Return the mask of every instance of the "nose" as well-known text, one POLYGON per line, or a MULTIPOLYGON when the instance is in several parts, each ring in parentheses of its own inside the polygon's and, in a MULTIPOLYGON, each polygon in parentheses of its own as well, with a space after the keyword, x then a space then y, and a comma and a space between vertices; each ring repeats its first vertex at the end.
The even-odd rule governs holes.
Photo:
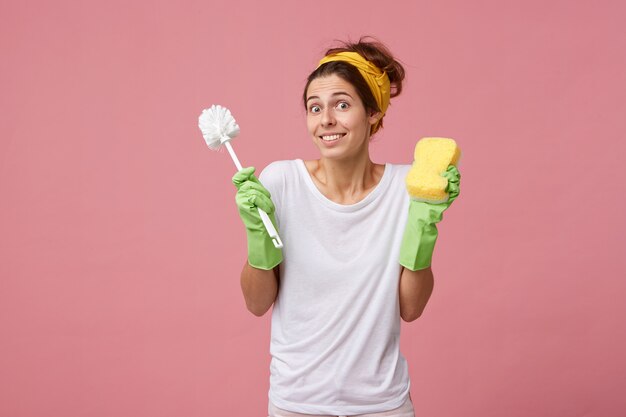
POLYGON ((328 108, 324 109, 321 118, 321 122, 322 126, 326 127, 327 126, 331 126, 335 124, 335 119, 332 107, 326 107, 328 108))

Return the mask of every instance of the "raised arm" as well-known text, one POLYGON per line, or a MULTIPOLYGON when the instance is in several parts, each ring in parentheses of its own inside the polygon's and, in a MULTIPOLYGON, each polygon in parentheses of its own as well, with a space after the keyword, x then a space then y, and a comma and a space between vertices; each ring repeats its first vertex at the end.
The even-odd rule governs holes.
POLYGON ((409 213, 400 250, 400 264, 404 267, 401 273, 399 293, 401 316, 403 320, 410 322, 420 317, 432 293, 434 283, 434 279, 431 267, 433 253, 438 234, 437 225, 443 218, 443 213, 459 195, 460 174, 454 165, 449 165, 446 171, 441 175, 447 179, 446 192, 450 194, 448 200, 440 203, 428 203, 411 199, 409 205, 409 213))
POLYGON ((278 290, 278 266, 283 259, 281 250, 275 247, 266 230, 258 211, 260 209, 265 211, 276 227, 276 221, 274 215, 275 208, 269 192, 254 175, 254 167, 249 167, 242 170, 233 176, 233 182, 237 188, 236 201, 240 216, 245 226, 246 230, 248 253, 247 259, 241 274, 241 286, 248 310, 257 316, 262 316, 270 307, 276 298, 278 290))

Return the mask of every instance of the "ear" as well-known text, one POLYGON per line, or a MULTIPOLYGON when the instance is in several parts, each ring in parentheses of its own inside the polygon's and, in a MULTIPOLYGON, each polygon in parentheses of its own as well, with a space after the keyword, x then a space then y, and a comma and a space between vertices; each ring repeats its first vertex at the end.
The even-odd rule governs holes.
POLYGON ((372 126, 376 124, 381 118, 382 120, 383 114, 380 112, 371 111, 370 115, 368 118, 369 124, 372 126))

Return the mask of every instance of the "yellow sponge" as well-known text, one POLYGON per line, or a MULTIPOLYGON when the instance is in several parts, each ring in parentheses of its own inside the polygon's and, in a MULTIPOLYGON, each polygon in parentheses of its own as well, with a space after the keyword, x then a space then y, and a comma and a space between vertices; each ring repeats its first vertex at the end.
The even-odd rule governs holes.
POLYGON ((407 190, 412 199, 418 201, 425 201, 431 203, 439 203, 447 201, 450 196, 445 191, 449 180, 439 174, 444 173, 449 165, 456 165, 461 155, 460 149, 453 139, 434 137, 422 138, 417 144, 415 148, 413 165, 407 175, 406 180, 407 190))

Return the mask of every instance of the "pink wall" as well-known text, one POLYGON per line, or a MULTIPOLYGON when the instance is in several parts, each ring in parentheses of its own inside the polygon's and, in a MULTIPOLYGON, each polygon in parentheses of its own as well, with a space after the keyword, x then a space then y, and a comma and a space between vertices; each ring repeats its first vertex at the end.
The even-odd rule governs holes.
POLYGON ((446 214, 434 260, 436 290, 423 317, 403 327, 403 350, 409 361, 417 415, 442 417, 619 416, 625 415, 626 281, 623 156, 626 149, 626 45, 623 28, 626 8, 620 1, 480 1, 396 2, 393 10, 369 0, 332 2, 146 1, 6 1, 0 4, 0 417, 82 416, 265 416, 268 384, 269 315, 259 319, 246 312, 237 279, 245 256, 245 236, 234 205, 233 166, 228 156, 207 150, 196 124, 201 109, 217 102, 232 109, 243 131, 235 146, 244 164, 262 167, 276 159, 316 157, 307 137, 300 100, 304 79, 331 40, 374 33, 405 62, 409 77, 403 95, 393 102, 384 131, 372 146, 373 160, 408 163, 419 136, 454 136, 463 149, 461 197, 446 214))

